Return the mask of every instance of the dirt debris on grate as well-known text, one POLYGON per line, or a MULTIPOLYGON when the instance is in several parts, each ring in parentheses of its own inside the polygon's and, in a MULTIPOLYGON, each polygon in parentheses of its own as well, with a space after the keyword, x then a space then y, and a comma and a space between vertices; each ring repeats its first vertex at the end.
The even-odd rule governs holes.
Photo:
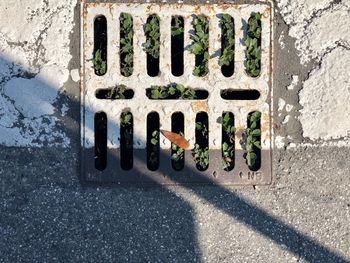
POLYGON ((203 183, 245 185, 269 184, 272 179, 272 151, 273 147, 272 110, 273 5, 270 1, 241 4, 208 4, 204 5, 132 3, 86 3, 81 3, 81 94, 82 102, 81 115, 82 179, 86 182, 128 184, 144 184, 153 183, 162 184, 203 183), (173 144, 160 133, 160 129, 179 133, 189 141, 189 149, 183 149, 173 144))

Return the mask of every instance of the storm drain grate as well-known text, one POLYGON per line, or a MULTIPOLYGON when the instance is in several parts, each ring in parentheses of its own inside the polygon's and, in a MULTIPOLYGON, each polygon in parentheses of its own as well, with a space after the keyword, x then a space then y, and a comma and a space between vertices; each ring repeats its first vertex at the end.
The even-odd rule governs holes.
POLYGON ((179 4, 93 3, 83 2, 81 6, 82 18, 81 40, 82 54, 82 115, 81 119, 82 169, 83 180, 89 182, 127 184, 142 184, 155 182, 161 184, 188 183, 243 184, 270 184, 272 176, 272 93, 273 7, 271 2, 257 2, 250 4, 217 4, 195 5, 179 4), (160 129, 183 135, 189 141, 190 147, 184 151, 159 133, 160 129))

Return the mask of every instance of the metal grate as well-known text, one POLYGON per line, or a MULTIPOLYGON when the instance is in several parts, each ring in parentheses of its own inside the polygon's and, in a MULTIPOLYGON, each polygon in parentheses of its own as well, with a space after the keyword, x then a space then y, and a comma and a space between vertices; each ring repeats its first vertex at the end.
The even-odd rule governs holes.
POLYGON ((186 4, 86 3, 81 4, 82 25, 81 44, 82 71, 81 92, 82 101, 81 120, 82 169, 83 181, 90 182, 128 184, 141 184, 155 182, 161 184, 187 183, 248 184, 270 184, 272 176, 272 106, 273 7, 270 1, 247 4, 222 4, 190 5, 186 4), (209 166, 205 171, 199 171, 190 150, 185 151, 184 169, 175 170, 171 158, 171 142, 160 135, 158 167, 152 170, 147 163, 147 132, 148 114, 154 112, 161 129, 172 131, 172 115, 179 112, 183 114, 183 130, 192 150, 196 142, 196 118, 199 113, 206 113, 208 117, 209 166), (190 35, 193 31, 192 19, 194 15, 204 15, 209 21, 209 51, 208 74, 203 77, 194 76, 195 56, 187 49, 192 42, 190 35), (252 13, 261 13, 261 71, 259 77, 253 78, 247 75, 244 64, 246 47, 244 43, 247 22, 252 13), (239 142, 246 127, 248 115, 255 111, 261 112, 261 166, 257 171, 253 171, 247 166, 242 147, 239 142), (151 14, 158 14, 160 23, 160 39, 159 74, 151 78, 147 72, 147 55, 141 46, 146 40, 143 26, 151 14), (235 40, 233 74, 229 77, 224 76, 219 61, 221 46, 221 34, 220 21, 222 14, 229 14, 234 20, 235 40), (207 91, 207 98, 196 100, 150 100, 145 93, 152 85, 166 86, 175 83, 207 91), (120 13, 131 14, 133 23, 133 73, 127 77, 120 73, 120 13), (222 126, 219 120, 224 112, 232 113, 236 130, 234 144, 234 168, 226 172, 222 166, 222 126), (171 23, 174 16, 183 17, 184 30, 183 73, 173 75, 171 49, 171 23), (120 116, 126 110, 132 112, 132 128, 133 146, 127 158, 131 157, 131 164, 123 169, 120 162, 125 151, 121 149, 121 130, 120 116), (96 53, 96 18, 101 18, 106 30, 98 30, 102 35, 98 41, 105 42, 106 48, 101 55, 107 61, 105 74, 96 74, 92 55, 96 53), (124 85, 133 95, 123 99, 103 99, 104 91, 117 85, 124 85), (230 93, 222 92, 231 89, 238 91, 230 93), (96 142, 103 146, 96 149, 96 142))

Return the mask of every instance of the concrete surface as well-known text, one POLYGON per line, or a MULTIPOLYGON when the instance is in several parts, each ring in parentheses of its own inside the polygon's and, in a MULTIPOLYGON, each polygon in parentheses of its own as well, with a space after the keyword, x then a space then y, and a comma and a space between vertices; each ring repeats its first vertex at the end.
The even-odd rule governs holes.
POLYGON ((270 187, 246 187, 242 188, 206 187, 112 188, 83 187, 79 181, 79 90, 77 71, 79 67, 79 7, 77 1, 50 0, 34 1, 12 0, 0 3, 0 190, 0 262, 279 262, 350 262, 350 187, 349 108, 347 104, 350 92, 347 80, 349 38, 349 1, 276 0, 275 57, 274 86, 276 117, 275 181, 270 187))

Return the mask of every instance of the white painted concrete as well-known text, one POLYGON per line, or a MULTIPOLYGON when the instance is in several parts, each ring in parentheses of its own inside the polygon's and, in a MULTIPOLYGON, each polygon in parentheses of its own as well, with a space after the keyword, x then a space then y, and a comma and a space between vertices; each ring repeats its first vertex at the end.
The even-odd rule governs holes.
POLYGON ((33 146, 54 145, 69 146, 69 138, 61 131, 56 131, 60 121, 54 116, 55 110, 53 104, 57 98, 57 93, 69 78, 68 64, 71 58, 69 47, 70 42, 69 35, 73 27, 73 16, 76 0, 59 0, 40 1, 34 0, 22 1, 11 0, 9 1, 1 1, 0 6, 0 106, 0 144, 22 146, 33 146), (28 78, 25 72, 29 72, 36 77, 28 78))
POLYGON ((279 98, 278 101, 278 109, 276 110, 281 111, 284 109, 284 108, 286 104, 285 100, 281 98, 279 98))
POLYGON ((285 138, 281 136, 275 136, 275 138, 274 143, 275 147, 279 148, 283 148, 285 145, 285 138))
POLYGON ((79 69, 75 69, 71 70, 70 74, 72 79, 74 82, 78 82, 80 79, 79 69))
POLYGON ((300 112, 300 120, 303 125, 303 135, 312 139, 335 139, 347 136, 347 133, 350 129, 350 87, 349 83, 350 61, 350 51, 340 48, 338 48, 325 56, 319 69, 315 69, 310 75, 309 79, 304 82, 304 87, 300 94, 300 104, 304 107, 300 112))
POLYGON ((299 82, 299 77, 298 75, 294 75, 292 76, 292 80, 291 84, 287 87, 287 90, 293 90, 295 87, 299 82))
POLYGON ((343 3, 333 8, 329 8, 332 0, 281 0, 277 1, 281 14, 286 22, 290 27, 289 34, 291 37, 296 38, 296 47, 299 51, 302 63, 305 63, 309 61, 313 58, 317 58, 329 45, 334 44, 335 41, 350 37, 343 34, 349 23, 349 17, 344 16, 344 12, 349 8, 350 3, 347 1, 343 1, 343 3), (339 19, 341 18, 342 23, 339 23, 339 19), (312 39, 316 37, 318 41, 312 39), (324 32, 320 31, 322 30, 327 30, 324 32))
MULTIPOLYGON (((350 122, 349 118, 350 112, 349 102, 350 90, 347 78, 350 71, 349 63, 350 59, 348 49, 350 49, 350 18, 349 14, 350 8, 350 1, 340 1, 340 3, 334 3, 330 0, 279 0, 278 4, 281 10, 281 14, 290 27, 289 36, 296 38, 296 46, 302 63, 306 63, 313 59, 321 63, 321 67, 317 67, 313 69, 308 80, 303 83, 303 88, 300 93, 300 104, 304 107, 301 111, 300 121, 303 129, 303 135, 314 140, 317 139, 326 140, 345 137, 350 129, 350 122)), ((293 76, 293 80, 291 84, 287 89, 292 90, 299 80, 293 76)))

